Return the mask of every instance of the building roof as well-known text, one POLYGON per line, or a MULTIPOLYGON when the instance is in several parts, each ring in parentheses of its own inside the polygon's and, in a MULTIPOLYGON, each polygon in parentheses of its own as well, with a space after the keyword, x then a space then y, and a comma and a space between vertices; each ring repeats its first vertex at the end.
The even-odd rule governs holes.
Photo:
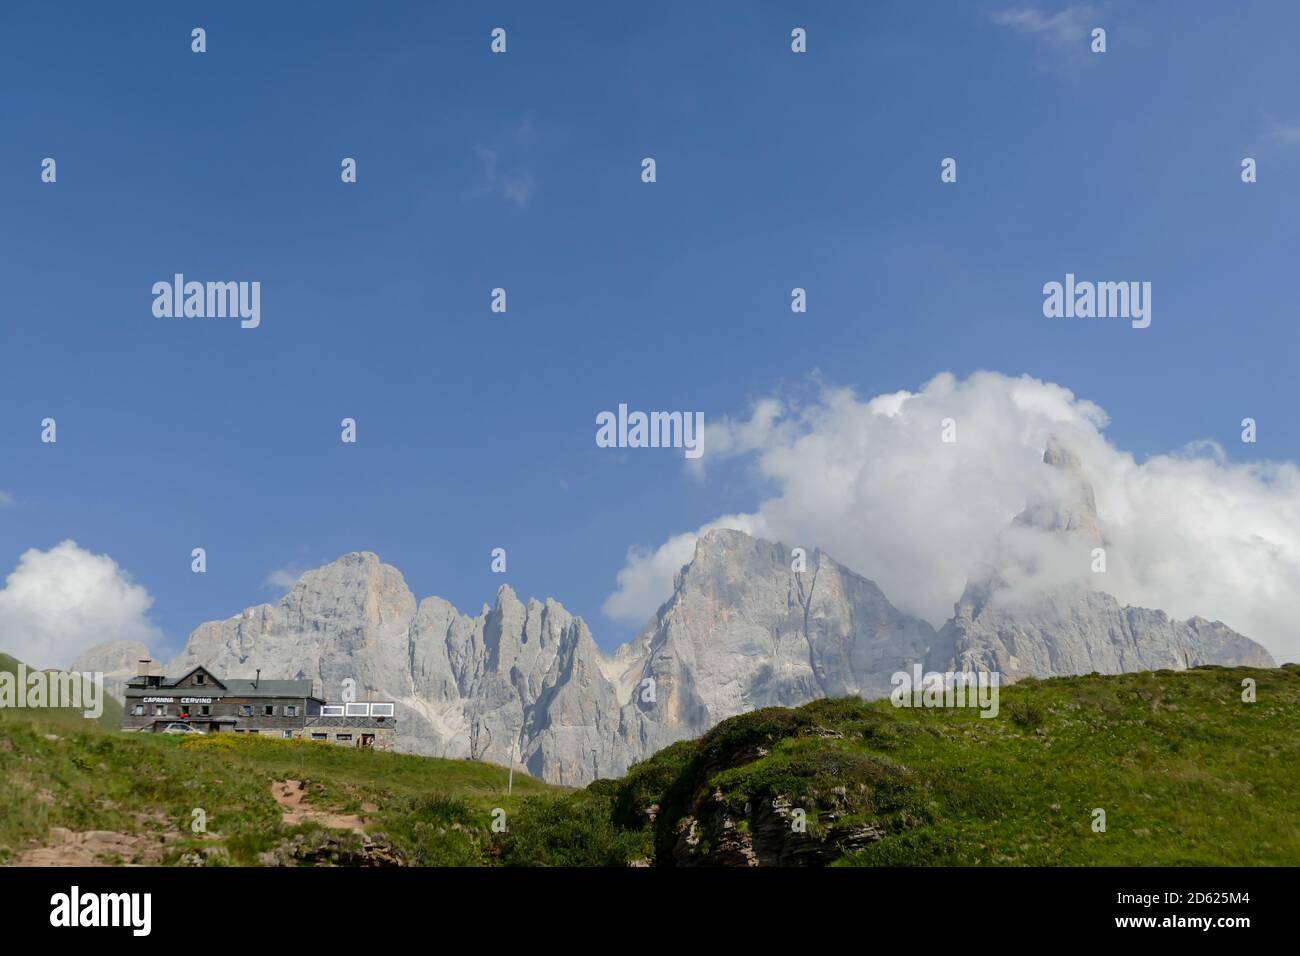
POLYGON ((176 686, 180 678, 170 681, 164 677, 159 685, 147 686, 143 677, 136 677, 127 683, 124 694, 128 698, 151 696, 229 697, 266 698, 294 697, 315 699, 312 680, 282 680, 262 679, 258 680, 233 678, 221 680, 222 686, 176 686))
POLYGON ((224 681, 226 688, 225 696, 256 697, 278 696, 285 697, 313 697, 313 682, 309 680, 274 680, 228 679, 224 681))

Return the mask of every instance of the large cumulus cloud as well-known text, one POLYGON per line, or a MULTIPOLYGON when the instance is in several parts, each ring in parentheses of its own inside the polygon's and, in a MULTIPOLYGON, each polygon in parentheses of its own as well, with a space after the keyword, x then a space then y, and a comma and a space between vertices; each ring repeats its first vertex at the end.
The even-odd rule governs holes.
MULTIPOLYGON (((1178 618, 1199 615, 1221 621, 1268 646, 1278 658, 1293 658, 1300 648, 1294 623, 1300 616, 1300 471, 1292 462, 1232 463, 1221 447, 1207 441, 1141 461, 1112 445, 1102 433, 1109 420, 1102 409, 1061 386, 1031 378, 981 372, 964 379, 941 373, 916 392, 899 392, 863 399, 849 389, 822 387, 812 401, 762 400, 743 420, 718 422, 706 434, 706 462, 729 456, 747 459, 775 490, 752 513, 724 516, 697 530, 680 533, 658 547, 631 551, 604 610, 617 619, 646 619, 671 592, 673 573, 689 560, 696 536, 711 527, 732 527, 793 545, 820 546, 842 563, 876 581, 897 606, 940 625, 976 568, 1004 560, 1008 526, 1031 500, 1051 500, 1070 493, 1063 474, 1042 464, 1043 451, 1052 436, 1079 456, 1084 478, 1092 485, 1107 545, 1107 572, 1097 579, 1082 562, 1078 574, 1126 603, 1163 609, 1178 618), (955 422, 956 442, 940 441, 945 418, 955 422)), ((1059 561, 1045 554, 1042 566, 1059 578, 1059 561)), ((1017 573, 1035 564, 1021 553, 1017 573)))
POLYGON ((149 644, 159 638, 159 631, 146 615, 154 599, 107 555, 95 555, 69 539, 48 550, 30 549, 23 553, 0 593, 0 649, 34 667, 66 667, 83 650, 102 641, 127 640, 149 644))

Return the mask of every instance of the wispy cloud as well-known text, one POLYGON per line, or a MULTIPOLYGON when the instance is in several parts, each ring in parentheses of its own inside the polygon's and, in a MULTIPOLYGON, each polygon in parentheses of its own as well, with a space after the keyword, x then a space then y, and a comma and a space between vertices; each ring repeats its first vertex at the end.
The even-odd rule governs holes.
POLYGON ((10 493, 0 490, 0 507, 11 505, 14 503, 15 499, 10 493))
POLYGON ((521 207, 526 206, 532 197, 536 183, 535 176, 531 170, 524 168, 504 169, 500 154, 495 150, 480 146, 475 148, 480 165, 482 184, 478 193, 490 193, 498 196, 521 207))
POLYGON ((272 570, 265 579, 262 585, 263 589, 287 592, 301 577, 311 567, 295 562, 291 562, 285 566, 272 570))
POLYGON ((1078 47, 1083 51, 1092 26, 1091 19, 1094 12, 1090 6, 1081 5, 1068 7, 1056 13, 1048 13, 1032 7, 1016 7, 993 13, 991 17, 993 22, 1059 47, 1078 47))
POLYGON ((538 139, 538 132, 532 118, 525 116, 492 145, 476 145, 475 154, 478 164, 480 183, 473 192, 474 196, 492 195, 522 208, 527 206, 537 191, 537 179, 533 166, 532 149, 538 139))
POLYGON ((1268 134, 1268 138, 1272 141, 1284 145, 1293 145, 1300 144, 1300 123, 1281 124, 1274 122, 1268 134))

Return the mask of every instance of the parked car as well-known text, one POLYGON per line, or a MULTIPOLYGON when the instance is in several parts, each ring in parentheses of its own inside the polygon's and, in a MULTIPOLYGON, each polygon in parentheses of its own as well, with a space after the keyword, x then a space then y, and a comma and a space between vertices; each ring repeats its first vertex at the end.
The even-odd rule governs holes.
POLYGON ((188 724, 178 722, 174 722, 167 725, 162 732, 168 734, 202 734, 206 731, 188 724))

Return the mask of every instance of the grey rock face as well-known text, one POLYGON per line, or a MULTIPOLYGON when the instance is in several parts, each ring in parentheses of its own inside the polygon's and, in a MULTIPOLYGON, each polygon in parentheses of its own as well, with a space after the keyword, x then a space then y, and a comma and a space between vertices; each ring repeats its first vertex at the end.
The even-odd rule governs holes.
POLYGON ((734 531, 712 531, 699 539, 693 561, 678 575, 674 594, 636 640, 620 650, 636 685, 621 722, 630 748, 650 753, 682 737, 698 735, 727 717, 765 706, 794 706, 822 696, 887 696, 892 674, 926 658, 936 635, 930 624, 899 612, 872 582, 847 570, 817 549, 806 555, 806 571, 792 571, 793 556, 787 548, 734 531), (654 701, 644 701, 647 678, 653 681, 654 701))
POLYGON ((194 631, 181 655, 167 666, 168 673, 181 673, 202 662, 223 676, 251 676, 258 667, 267 676, 313 680, 318 694, 329 700, 342 700, 346 681, 353 681, 357 700, 393 700, 397 706, 400 749, 428 755, 475 758, 507 765, 512 758, 538 777, 574 786, 601 774, 621 773, 631 761, 616 733, 619 707, 614 688, 602 671, 602 658, 585 624, 554 601, 521 603, 509 587, 499 589, 495 605, 470 618, 436 596, 417 603, 399 572, 370 553, 354 553, 304 575, 279 604, 254 607, 224 621, 206 623, 194 631))
POLYGON ((1185 621, 1172 620, 1163 611, 1121 606, 1111 595, 1082 588, 1056 589, 1032 603, 1005 608, 995 600, 984 601, 972 590, 957 604, 954 618, 946 624, 929 665, 934 670, 999 671, 1006 682, 1021 678, 1098 672, 1107 674, 1165 668, 1179 671, 1204 664, 1275 667, 1274 661, 1264 648, 1221 623, 1195 618, 1185 621))
MULTIPOLYGON (((1013 546, 970 584, 941 631, 896 609, 875 584, 813 549, 799 565, 791 549, 734 531, 714 530, 699 538, 693 559, 676 576, 674 593, 635 639, 608 656, 599 651, 585 623, 554 600, 521 602, 508 586, 471 618, 436 596, 417 602, 399 572, 370 553, 352 553, 304 575, 277 605, 258 605, 224 621, 201 624, 165 673, 179 674, 200 663, 230 677, 311 678, 323 698, 341 700, 345 680, 354 681, 357 699, 393 700, 398 706, 398 748, 422 754, 520 764, 534 775, 558 784, 583 785, 597 776, 613 776, 676 740, 699 735, 723 719, 766 705, 797 705, 822 696, 888 696, 891 676, 919 662, 934 670, 997 670, 1009 681, 1020 677, 1190 667, 1206 663, 1275 666, 1264 648, 1215 621, 1173 621, 1161 611, 1122 607, 1109 595, 1074 582, 1030 590, 1021 587, 1038 552, 1022 546, 1049 541, 1071 563, 1105 540, 1090 488, 1075 455, 1051 442, 1043 460, 1056 470, 1057 497, 1029 503, 1007 531, 1013 546)), ((131 675, 143 646, 102 645, 83 656, 76 667, 131 675)))
POLYGON ((149 649, 142 643, 130 641, 110 641, 96 645, 84 652, 71 664, 70 671, 104 675, 103 684, 106 694, 120 700, 124 698, 125 682, 137 674, 140 660, 152 658, 149 649))

